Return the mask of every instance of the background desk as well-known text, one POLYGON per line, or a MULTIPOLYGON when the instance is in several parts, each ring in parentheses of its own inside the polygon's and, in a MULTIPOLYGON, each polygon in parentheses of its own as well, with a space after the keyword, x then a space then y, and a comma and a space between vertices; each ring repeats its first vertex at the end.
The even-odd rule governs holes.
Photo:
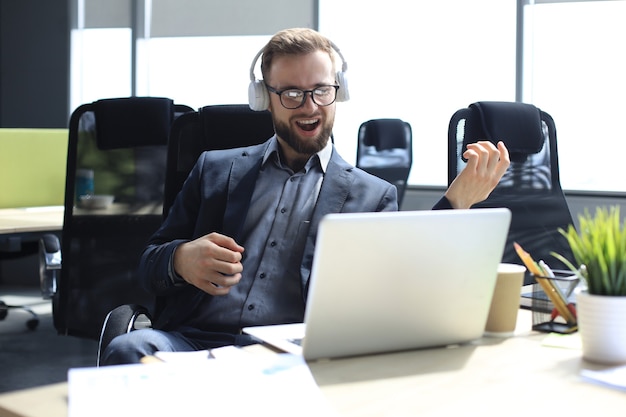
POLYGON ((59 231, 62 230, 64 210, 62 206, 53 206, 49 207, 18 208, 6 209, 0 209, 0 235, 6 235, 22 233, 35 232, 59 231))
MULTIPOLYGON (((549 416, 584 415, 623 416, 626 408, 626 393, 592 384, 581 380, 578 373, 584 368, 598 368, 581 360, 581 351, 543 346, 542 341, 546 334, 530 332, 531 316, 529 311, 521 310, 516 337, 506 339, 485 339, 460 347, 423 350, 311 363, 309 367, 324 396, 344 416, 446 416, 525 416, 532 415, 549 416)), ((0 395, 0 417, 63 417, 67 415, 67 384, 58 384, 0 395)))
POLYGON ((64 210, 62 206, 0 209, 0 257, 3 261, 0 267, 0 282, 5 285, 24 286, 38 285, 38 262, 35 257, 39 238, 45 233, 51 233, 60 234, 63 224, 64 210), (25 257, 31 255, 29 259, 25 257))

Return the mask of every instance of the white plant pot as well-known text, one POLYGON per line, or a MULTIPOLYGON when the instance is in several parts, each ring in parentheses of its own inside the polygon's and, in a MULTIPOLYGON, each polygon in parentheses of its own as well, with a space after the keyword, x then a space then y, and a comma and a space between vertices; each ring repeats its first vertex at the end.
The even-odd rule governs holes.
POLYGON ((592 295, 583 290, 576 297, 576 302, 578 325, 582 344, 583 358, 588 361, 607 365, 626 364, 626 296, 614 296, 592 295))

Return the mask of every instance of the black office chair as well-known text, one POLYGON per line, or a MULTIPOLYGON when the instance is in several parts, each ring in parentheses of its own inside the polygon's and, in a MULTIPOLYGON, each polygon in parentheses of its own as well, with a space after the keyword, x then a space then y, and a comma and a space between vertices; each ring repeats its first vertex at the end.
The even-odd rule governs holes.
MULTIPOLYGON (((267 111, 253 111, 246 105, 218 105, 201 107, 198 111, 184 114, 173 123, 169 139, 163 210, 163 218, 167 217, 170 208, 201 153, 206 150, 224 149, 251 145, 264 142, 274 134, 274 130, 271 114, 267 111)), ((148 305, 155 305, 153 309, 147 307, 141 300, 118 306, 108 314, 103 325, 98 350, 98 364, 100 363, 101 355, 112 339, 118 335, 137 329, 149 327, 152 319, 157 317, 163 306, 163 299, 152 299, 148 305)))
MULTIPOLYGON (((562 254, 567 258, 572 259, 570 246, 557 229, 565 228, 573 222, 560 182, 555 122, 550 115, 531 104, 511 102, 485 102, 473 103, 467 108, 456 111, 450 120, 448 135, 448 184, 467 166, 462 156, 467 144, 481 140, 489 140, 495 144, 499 139, 505 143, 510 153, 511 165, 490 196, 483 202, 477 204, 472 208, 489 207, 507 207, 513 213, 502 262, 522 264, 513 246, 513 242, 517 242, 537 260, 541 259, 555 269, 568 269, 549 253, 554 252, 562 254)), ((525 284, 534 282, 532 276, 527 272, 525 284)))
POLYGON ((356 166, 395 185, 398 191, 398 205, 400 208, 404 196, 409 175, 412 164, 412 130, 410 124, 399 119, 374 119, 362 123, 359 129, 358 137, 356 166))
POLYGON ((61 243, 55 236, 47 235, 41 241, 41 255, 40 274, 42 288, 50 290, 48 295, 52 300, 54 326, 59 334, 99 340, 102 323, 110 310, 120 304, 138 301, 151 308, 152 298, 140 288, 135 277, 139 256, 148 238, 160 226, 162 209, 168 136, 173 122, 179 115, 193 110, 187 106, 174 104, 170 98, 142 97, 127 97, 100 100, 79 106, 70 117, 64 210, 64 220, 61 243), (77 169, 88 169, 93 171, 95 195, 114 195, 113 204, 105 208, 95 207, 89 199, 83 201, 76 191, 77 169))

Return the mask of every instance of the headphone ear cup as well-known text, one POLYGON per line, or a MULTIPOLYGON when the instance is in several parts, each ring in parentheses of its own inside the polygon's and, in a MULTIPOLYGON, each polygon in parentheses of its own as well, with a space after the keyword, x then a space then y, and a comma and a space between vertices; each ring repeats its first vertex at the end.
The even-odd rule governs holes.
POLYGON ((339 71, 336 76, 336 79, 339 86, 337 93, 336 102, 343 102, 348 101, 350 97, 349 93, 348 86, 347 76, 345 72, 339 71))
POLYGON ((269 105, 269 95, 266 87, 262 81, 258 80, 253 80, 249 85, 248 92, 249 106, 252 110, 257 111, 263 111, 268 109, 269 105))

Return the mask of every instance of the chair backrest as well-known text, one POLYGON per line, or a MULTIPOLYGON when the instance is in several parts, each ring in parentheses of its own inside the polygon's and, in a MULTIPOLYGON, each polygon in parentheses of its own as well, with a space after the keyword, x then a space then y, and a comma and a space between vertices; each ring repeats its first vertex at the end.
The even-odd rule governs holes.
POLYGON ((174 123, 171 131, 168 152, 163 213, 166 216, 182 185, 202 152, 208 150, 225 149, 252 145, 264 142, 275 134, 270 111, 254 111, 246 104, 232 104, 230 105, 214 105, 202 107, 198 111, 186 114, 177 119, 174 123))
POLYGON ((357 155, 356 166, 395 185, 398 191, 398 205, 401 205, 412 164, 412 130, 410 124, 400 119, 372 119, 361 124, 358 132, 357 155))
MULTIPOLYGON (((512 102, 478 102, 454 113, 450 121, 448 135, 448 184, 465 168, 466 162, 462 156, 467 144, 481 140, 488 140, 493 143, 502 140, 510 151, 511 165, 488 199, 473 207, 508 207, 512 212, 512 219, 502 262, 521 264, 520 260, 512 244, 516 241, 537 260, 542 259, 553 268, 562 269, 566 267, 549 253, 556 252, 573 261, 571 250, 568 243, 557 230, 573 223, 571 215, 560 182, 555 122, 550 115, 531 104, 512 102)), ((528 272, 524 283, 531 284, 532 278, 528 272)))
POLYGON ((104 319, 110 310, 119 305, 131 302, 145 302, 148 306, 153 298, 143 292, 135 277, 139 258, 148 238, 160 226, 163 198, 168 136, 174 119, 180 114, 194 110, 187 106, 173 104, 172 99, 149 97, 130 97, 100 100, 80 106, 72 113, 69 124, 68 154, 64 204, 65 210, 62 237, 62 270, 57 292, 53 298, 53 313, 54 325, 59 333, 98 340, 104 319), (77 171, 86 169, 93 172, 95 194, 114 195, 114 203, 106 209, 85 208, 77 198, 77 171))

